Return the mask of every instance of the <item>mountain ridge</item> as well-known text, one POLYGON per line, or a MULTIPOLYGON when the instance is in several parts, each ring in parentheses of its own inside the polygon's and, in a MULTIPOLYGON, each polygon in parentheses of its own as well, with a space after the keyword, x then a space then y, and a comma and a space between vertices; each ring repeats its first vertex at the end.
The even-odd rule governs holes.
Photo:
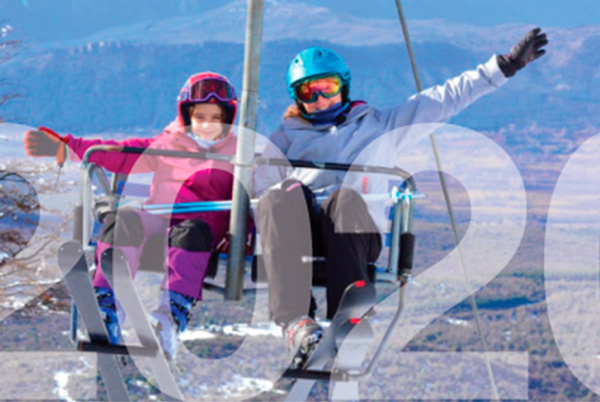
MULTIPOLYGON (((26 97, 14 100, 3 106, 3 114, 25 124, 46 125, 83 134, 114 131, 157 132, 174 117, 176 95, 185 78, 194 72, 205 70, 219 71, 230 77, 240 93, 243 71, 243 34, 247 2, 239 0, 201 14, 184 17, 165 18, 164 22, 127 24, 73 40, 27 43, 19 55, 0 66, 5 81, 13 83, 26 97), (197 36, 190 25, 206 23, 206 31, 197 36), (227 30, 226 26, 236 26, 237 31, 227 30)), ((352 96, 356 99, 364 99, 380 108, 391 107, 413 94, 415 86, 397 21, 360 18, 338 14, 327 8, 291 2, 282 3, 271 0, 265 6, 265 30, 261 60, 260 117, 262 132, 270 132, 275 128, 290 100, 285 89, 285 73, 288 62, 302 48, 318 44, 337 50, 347 61, 353 73, 352 96), (318 32, 318 38, 299 32, 299 25, 307 32, 318 32), (354 29, 341 29, 347 20, 354 29), (330 30, 314 28, 330 24, 330 30)), ((600 126, 600 94, 595 90, 600 82, 599 26, 569 29, 549 28, 548 54, 521 72, 496 94, 481 100, 452 121, 457 124, 467 124, 474 129, 493 130, 513 124, 526 128, 535 122, 552 127, 579 127, 600 126)), ((415 54, 424 87, 438 84, 489 59, 494 52, 506 52, 530 27, 520 24, 510 24, 487 28, 435 20, 409 21, 415 54)))

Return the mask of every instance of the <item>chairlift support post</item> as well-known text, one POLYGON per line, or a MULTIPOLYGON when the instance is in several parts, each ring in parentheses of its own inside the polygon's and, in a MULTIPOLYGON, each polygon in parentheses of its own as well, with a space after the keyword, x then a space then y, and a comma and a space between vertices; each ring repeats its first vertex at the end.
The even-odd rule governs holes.
POLYGON ((243 296, 243 286, 245 259, 244 261, 247 226, 247 219, 249 208, 249 195, 252 191, 252 166, 254 162, 255 133, 257 120, 260 55, 262 40, 263 10, 264 6, 263 0, 248 0, 248 6, 242 99, 241 98, 240 129, 238 133, 238 139, 235 162, 234 177, 233 202, 230 223, 230 256, 227 262, 225 300, 241 300, 243 296))

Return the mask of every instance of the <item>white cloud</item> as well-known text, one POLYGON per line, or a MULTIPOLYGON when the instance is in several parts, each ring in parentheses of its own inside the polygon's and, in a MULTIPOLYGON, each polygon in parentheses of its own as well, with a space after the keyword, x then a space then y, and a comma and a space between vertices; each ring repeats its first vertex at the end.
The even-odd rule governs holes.
POLYGON ((561 91, 567 91, 571 89, 569 85, 564 83, 559 83, 561 84, 557 84, 554 89, 555 90, 560 92, 561 91))

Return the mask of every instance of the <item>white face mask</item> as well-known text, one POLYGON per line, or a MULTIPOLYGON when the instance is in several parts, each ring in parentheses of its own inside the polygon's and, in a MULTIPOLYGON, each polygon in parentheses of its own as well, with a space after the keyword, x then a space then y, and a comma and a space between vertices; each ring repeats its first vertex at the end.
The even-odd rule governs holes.
POLYGON ((204 148, 208 148, 214 145, 222 140, 207 140, 201 139, 194 135, 190 133, 190 137, 194 139, 200 146, 204 148))

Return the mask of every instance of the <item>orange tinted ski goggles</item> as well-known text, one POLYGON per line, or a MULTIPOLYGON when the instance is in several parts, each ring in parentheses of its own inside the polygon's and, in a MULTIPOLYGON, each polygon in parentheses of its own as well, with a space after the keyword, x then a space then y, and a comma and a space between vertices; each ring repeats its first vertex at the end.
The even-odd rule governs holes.
POLYGON ((340 93, 343 85, 340 77, 336 75, 332 75, 308 80, 301 82, 294 87, 294 92, 298 101, 305 103, 314 103, 319 95, 323 96, 326 98, 330 98, 340 93))

